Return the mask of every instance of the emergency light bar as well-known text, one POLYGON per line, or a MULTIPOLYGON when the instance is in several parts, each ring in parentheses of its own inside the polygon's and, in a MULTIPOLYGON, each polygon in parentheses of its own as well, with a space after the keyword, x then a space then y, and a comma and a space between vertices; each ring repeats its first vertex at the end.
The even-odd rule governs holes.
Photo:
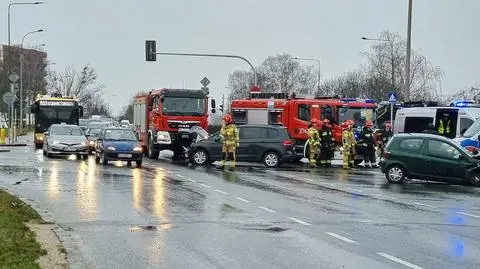
POLYGON ((365 99, 349 98, 341 98, 340 100, 344 102, 362 102, 369 103, 373 104, 377 102, 373 99, 365 99))
POLYGON ((455 100, 450 103, 451 108, 452 107, 466 107, 474 105, 476 103, 472 100, 455 100))

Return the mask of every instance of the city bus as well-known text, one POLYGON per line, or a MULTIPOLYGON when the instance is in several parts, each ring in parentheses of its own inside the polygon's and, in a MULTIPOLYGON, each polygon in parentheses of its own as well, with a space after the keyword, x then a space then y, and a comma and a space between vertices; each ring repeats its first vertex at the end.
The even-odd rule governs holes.
POLYGON ((40 148, 43 146, 44 132, 48 129, 50 125, 63 123, 79 125, 79 120, 83 115, 83 107, 78 104, 76 97, 64 97, 58 93, 50 96, 46 95, 38 95, 31 107, 31 111, 34 115, 34 141, 36 148, 40 148))

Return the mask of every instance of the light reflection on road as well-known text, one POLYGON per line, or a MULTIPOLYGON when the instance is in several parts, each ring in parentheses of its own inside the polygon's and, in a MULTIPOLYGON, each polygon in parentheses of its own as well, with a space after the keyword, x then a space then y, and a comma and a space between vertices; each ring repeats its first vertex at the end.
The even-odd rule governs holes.
POLYGON ((140 169, 132 169, 132 178, 133 176, 132 183, 132 192, 134 208, 140 211, 142 208, 141 201, 143 192, 142 187, 142 170, 140 169))
POLYGON ((59 197, 59 187, 58 183, 59 177, 59 172, 58 161, 53 161, 51 166, 50 169, 50 175, 48 179, 48 197, 53 200, 57 200, 59 197))
POLYGON ((164 181, 165 173, 164 171, 160 169, 156 169, 155 174, 155 178, 153 184, 153 212, 154 214, 160 221, 165 222, 167 221, 166 212, 166 205, 167 207, 165 196, 165 188, 164 181))
POLYGON ((97 172, 95 163, 93 159, 89 159, 88 162, 81 162, 78 169, 76 182, 77 194, 76 204, 79 215, 83 221, 84 220, 91 221, 96 219, 98 212, 96 185, 97 172))

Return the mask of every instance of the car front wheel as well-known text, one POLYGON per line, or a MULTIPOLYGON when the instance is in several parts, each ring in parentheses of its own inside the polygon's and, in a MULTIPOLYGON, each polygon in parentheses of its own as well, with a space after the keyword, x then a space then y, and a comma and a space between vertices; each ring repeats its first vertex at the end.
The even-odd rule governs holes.
POLYGON ((204 165, 208 163, 209 159, 208 153, 205 150, 201 149, 196 149, 190 156, 190 160, 192 164, 199 165, 204 165))
POLYGON ((385 174, 387 180, 391 183, 401 183, 404 181, 405 177, 405 169, 402 167, 398 165, 392 165, 388 167, 385 174))
POLYGON ((470 177, 469 180, 470 184, 474 185, 475 186, 480 186, 480 173, 478 172, 473 172, 470 177))
POLYGON ((275 167, 277 167, 280 163, 280 159, 279 155, 276 152, 270 151, 266 153, 263 158, 263 162, 265 166, 270 168, 275 167))

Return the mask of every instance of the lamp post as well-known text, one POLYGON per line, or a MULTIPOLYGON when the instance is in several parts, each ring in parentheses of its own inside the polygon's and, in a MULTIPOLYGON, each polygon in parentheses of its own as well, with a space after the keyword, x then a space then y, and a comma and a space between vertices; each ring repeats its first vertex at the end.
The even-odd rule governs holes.
MULTIPOLYGON (((8 20, 7 24, 8 40, 8 56, 7 60, 8 64, 8 72, 6 72, 6 77, 9 73, 11 76, 11 7, 15 5, 37 5, 44 4, 44 2, 13 2, 8 5, 8 15, 7 13, 8 20)), ((10 119, 13 119, 14 116, 14 112, 13 105, 11 111, 10 119)), ((15 136, 15 141, 16 139, 16 135, 13 131, 11 137, 15 136)), ((11 121, 11 124, 10 129, 12 129, 13 121, 11 121)), ((13 139, 9 139, 9 141, 13 142, 14 140, 13 139)))
POLYGON ((24 35, 22 39, 20 53, 20 89, 19 87, 20 93, 20 98, 19 103, 20 101, 19 116, 20 121, 19 124, 19 132, 22 133, 23 129, 23 90, 23 75, 24 61, 23 46, 25 39, 28 35, 36 33, 43 32, 43 28, 38 30, 29 32, 24 35))
POLYGON ((406 55, 405 68, 406 75, 405 84, 405 97, 406 101, 409 101, 410 95, 410 74, 411 42, 411 35, 412 15, 412 0, 409 0, 408 11, 407 33, 406 55))
POLYGON ((320 87, 321 69, 321 63, 319 59, 309 58, 303 58, 295 57, 292 59, 298 60, 309 61, 313 61, 317 62, 318 66, 318 70, 317 87, 317 95, 320 94, 320 87))

